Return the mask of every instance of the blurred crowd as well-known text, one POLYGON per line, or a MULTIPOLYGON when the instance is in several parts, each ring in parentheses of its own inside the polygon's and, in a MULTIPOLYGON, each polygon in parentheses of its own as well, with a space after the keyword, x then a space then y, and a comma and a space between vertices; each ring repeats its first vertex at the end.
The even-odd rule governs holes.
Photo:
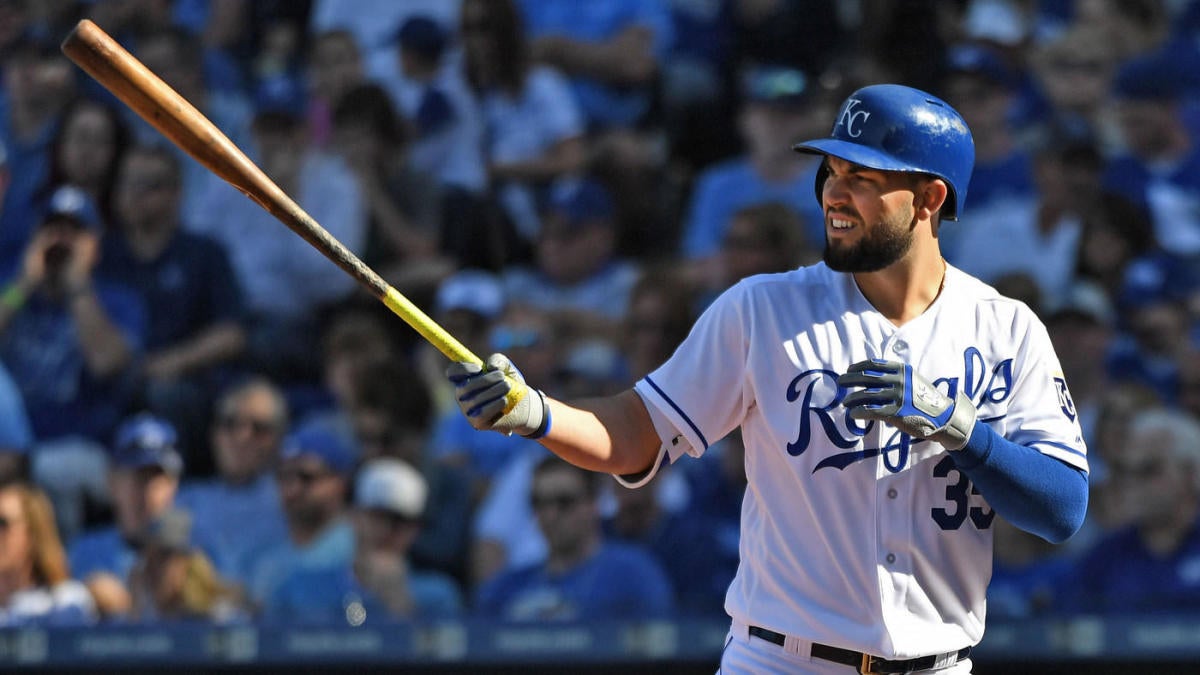
POLYGON ((736 570, 744 452, 736 434, 633 491, 559 461, 533 441, 474 431, 460 415, 442 375, 447 360, 327 259, 250 200, 181 152, 63 57, 57 46, 80 18, 91 18, 217 125, 320 224, 475 353, 505 352, 533 385, 563 399, 615 393, 666 359, 711 298, 742 278, 820 261, 825 223, 813 190, 818 159, 790 151, 792 141, 827 134, 839 102, 859 85, 892 80, 936 92, 963 113, 975 135, 977 162, 960 220, 941 229, 947 260, 1033 306, 1048 326, 1071 389, 1060 402, 1080 422, 1089 446, 1092 503, 1084 530, 1056 548, 997 520, 989 614, 1016 618, 1075 611, 1195 611, 1200 602, 1200 1, 1178 0, 260 0, 0 0, 0 625, 197 620, 345 624, 453 616, 546 620, 721 614, 724 590, 736 570))

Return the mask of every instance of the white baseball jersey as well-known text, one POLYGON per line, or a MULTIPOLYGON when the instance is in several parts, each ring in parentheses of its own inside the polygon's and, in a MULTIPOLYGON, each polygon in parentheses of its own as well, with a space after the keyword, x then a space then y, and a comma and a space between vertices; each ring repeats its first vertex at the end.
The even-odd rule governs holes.
POLYGON ((1059 363, 1044 327, 1028 307, 952 267, 947 270, 942 294, 924 314, 899 328, 888 321, 863 297, 852 277, 819 264, 787 273, 749 277, 724 293, 704 312, 685 341, 666 363, 636 384, 672 462, 684 453, 696 456, 736 427, 742 427, 748 483, 741 511, 740 567, 726 597, 726 610, 735 621, 805 639, 898 660, 951 651, 977 643, 983 634, 986 587, 991 576, 993 511, 939 443, 913 439, 880 422, 857 421, 848 417, 836 379, 852 363, 870 358, 904 361, 950 396, 964 390, 978 407, 978 418, 1009 439, 1086 471, 1086 450, 1059 363))

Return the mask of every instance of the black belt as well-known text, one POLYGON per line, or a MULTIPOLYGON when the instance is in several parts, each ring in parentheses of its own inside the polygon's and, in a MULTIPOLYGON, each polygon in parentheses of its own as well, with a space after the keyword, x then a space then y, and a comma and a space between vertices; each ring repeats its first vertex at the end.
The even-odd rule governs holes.
MULTIPOLYGON (((812 642, 810 654, 814 657, 854 667, 864 674, 903 674, 944 667, 957 663, 967 658, 972 650, 969 646, 958 651, 903 660, 889 660, 854 651, 812 642)), ((759 638, 781 647, 785 645, 786 635, 756 626, 749 626, 749 635, 759 638)))

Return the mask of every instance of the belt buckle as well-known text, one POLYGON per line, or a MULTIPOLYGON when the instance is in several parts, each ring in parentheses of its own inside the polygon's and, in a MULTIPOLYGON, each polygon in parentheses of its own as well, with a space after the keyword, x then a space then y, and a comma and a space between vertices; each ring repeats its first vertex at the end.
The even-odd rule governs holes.
POLYGON ((874 658, 871 654, 863 653, 861 656, 861 661, 859 669, 859 673, 862 675, 880 675, 880 672, 874 670, 874 658))

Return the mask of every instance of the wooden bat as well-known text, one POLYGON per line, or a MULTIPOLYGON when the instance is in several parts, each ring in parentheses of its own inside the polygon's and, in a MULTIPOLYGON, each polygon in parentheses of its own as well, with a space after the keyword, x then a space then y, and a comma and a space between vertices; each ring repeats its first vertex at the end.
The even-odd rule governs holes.
MULTIPOLYGON (((175 144, 211 171, 232 185, 279 220, 361 284, 450 360, 484 365, 481 360, 363 262, 302 209, 207 118, 183 97, 171 88, 92 21, 84 19, 77 24, 62 42, 61 48, 65 55, 175 144)), ((525 387, 520 382, 509 380, 513 386, 507 397, 506 412, 525 394, 525 387)))

